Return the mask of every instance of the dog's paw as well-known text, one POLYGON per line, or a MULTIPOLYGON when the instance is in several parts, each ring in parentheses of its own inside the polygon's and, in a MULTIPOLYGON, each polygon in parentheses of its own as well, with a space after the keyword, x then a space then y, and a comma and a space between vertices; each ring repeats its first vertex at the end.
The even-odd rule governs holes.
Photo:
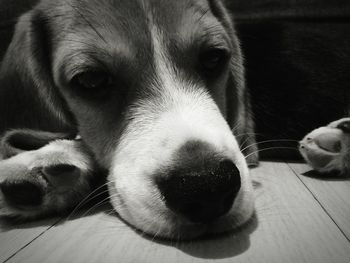
POLYGON ((70 139, 70 140, 74 139, 74 135, 66 133, 57 133, 31 130, 27 129, 15 129, 7 132, 3 136, 0 141, 0 159, 6 159, 16 155, 23 152, 36 150, 41 148, 51 142, 55 140, 70 139))
POLYGON ((341 174, 350 174, 350 118, 344 118, 331 123, 327 126, 316 129, 304 137, 304 138, 300 143, 299 149, 301 154, 308 163, 316 170, 323 173, 328 172, 335 171, 341 174))
POLYGON ((81 142, 70 140, 57 140, 37 150, 23 152, 0 162, 0 215, 25 219, 35 218, 54 213, 67 211, 73 207, 85 197, 91 190, 90 180, 94 169, 94 165, 93 160, 81 142))

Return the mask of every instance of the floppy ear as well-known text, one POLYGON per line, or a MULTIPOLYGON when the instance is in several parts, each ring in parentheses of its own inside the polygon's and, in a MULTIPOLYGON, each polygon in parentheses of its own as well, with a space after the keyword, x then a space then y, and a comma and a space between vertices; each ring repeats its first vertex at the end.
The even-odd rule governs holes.
POLYGON ((16 25, 14 35, 2 62, 0 72, 0 110, 2 118, 0 120, 0 134, 10 128, 19 128, 23 127, 34 129, 53 131, 71 130, 74 125, 74 121, 72 115, 68 110, 66 104, 55 85, 52 77, 51 60, 52 50, 49 19, 43 15, 41 11, 35 9, 20 17, 16 25))
POLYGON ((226 91, 227 101, 227 119, 230 126, 236 138, 249 166, 253 167, 259 165, 259 158, 257 142, 256 143, 255 128, 254 121, 250 103, 250 95, 244 84, 244 80, 240 84, 233 78, 237 78, 237 73, 235 73, 233 67, 237 67, 231 65, 231 71, 226 91))
POLYGON ((225 28, 229 35, 231 40, 231 44, 233 48, 233 55, 230 64, 230 70, 226 90, 226 103, 227 107, 226 116, 228 122, 240 146, 249 166, 254 166, 258 165, 258 148, 256 142, 253 117, 253 114, 251 110, 249 92, 245 85, 243 58, 241 51, 240 44, 235 31, 232 18, 225 7, 222 0, 209 0, 210 7, 213 13, 220 21, 225 28))
POLYGON ((250 95, 249 91, 245 84, 244 65, 238 38, 234 34, 233 39, 236 44, 235 51, 236 54, 232 57, 230 65, 230 74, 226 90, 227 104, 227 116, 228 122, 240 146, 242 152, 246 159, 248 166, 253 167, 259 165, 258 145, 256 141, 255 131, 254 118, 251 106, 250 95))

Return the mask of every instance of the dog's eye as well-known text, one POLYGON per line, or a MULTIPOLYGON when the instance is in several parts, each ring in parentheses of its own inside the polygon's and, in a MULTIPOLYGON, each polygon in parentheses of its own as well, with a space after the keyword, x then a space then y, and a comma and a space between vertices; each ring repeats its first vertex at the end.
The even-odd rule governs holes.
POLYGON ((105 89, 109 87, 110 86, 112 82, 112 78, 111 77, 108 73, 97 71, 87 71, 89 72, 84 72, 77 75, 73 77, 72 82, 73 86, 83 91, 101 91, 101 89, 105 89))
POLYGON ((215 71, 225 66, 229 56, 227 51, 223 49, 216 48, 212 48, 204 52, 200 55, 200 63, 203 69, 209 72, 215 71))

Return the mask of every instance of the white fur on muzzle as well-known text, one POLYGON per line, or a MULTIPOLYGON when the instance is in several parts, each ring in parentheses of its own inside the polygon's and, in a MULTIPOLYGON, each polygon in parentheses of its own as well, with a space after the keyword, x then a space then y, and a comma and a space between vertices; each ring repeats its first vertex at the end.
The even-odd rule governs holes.
POLYGON ((110 193, 113 206, 122 218, 139 229, 147 233, 164 237, 174 237, 191 238, 201 235, 206 232, 222 232, 240 226, 250 218, 253 212, 253 197, 251 183, 246 162, 228 125, 214 102, 206 92, 194 87, 189 90, 188 85, 186 90, 178 90, 155 101, 143 101, 133 107, 131 114, 133 118, 123 135, 118 146, 113 159, 109 177, 110 185, 110 193), (232 161, 240 171, 241 181, 241 188, 229 213, 210 225, 195 224, 181 218, 167 208, 160 193, 155 184, 155 174, 160 167, 171 166, 173 157, 177 150, 187 142, 192 140, 198 140, 206 143, 232 161))

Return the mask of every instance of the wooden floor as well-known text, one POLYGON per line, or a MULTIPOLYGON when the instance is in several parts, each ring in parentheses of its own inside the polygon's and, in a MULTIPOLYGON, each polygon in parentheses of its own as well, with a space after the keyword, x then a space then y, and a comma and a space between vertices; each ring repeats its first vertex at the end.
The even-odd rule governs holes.
POLYGON ((263 162, 260 167, 252 170, 252 177, 256 190, 256 216, 248 226, 230 235, 214 239, 183 243, 168 243, 147 239, 126 226, 115 217, 103 212, 93 213, 87 216, 66 220, 57 218, 13 227, 3 224, 0 236, 0 262, 49 263, 54 262, 61 263, 114 262, 119 263, 134 262, 204 262, 208 261, 231 262, 297 263, 301 262, 329 263, 350 262, 350 179, 314 178, 306 165, 269 162, 263 162))

